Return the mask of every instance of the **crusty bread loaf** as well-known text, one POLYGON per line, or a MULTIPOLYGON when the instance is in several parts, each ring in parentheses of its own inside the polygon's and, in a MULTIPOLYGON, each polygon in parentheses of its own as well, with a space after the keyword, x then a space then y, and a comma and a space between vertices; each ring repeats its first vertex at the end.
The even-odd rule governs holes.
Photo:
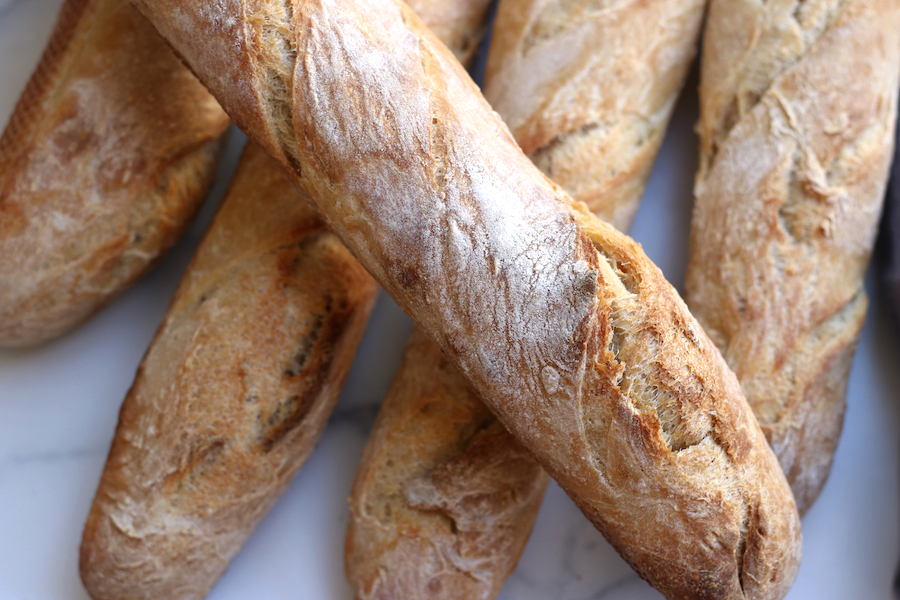
MULTIPOLYGON (((345 569, 359 599, 473 598, 495 598, 523 551, 546 485, 546 472, 522 459, 523 448, 494 419, 432 342, 418 331, 413 335, 359 466, 351 498, 345 569), (423 478, 437 475, 447 479, 440 488, 430 485, 432 498, 424 504, 408 490, 423 478), (491 438, 469 446, 474 430, 489 428, 491 438), (447 410, 433 408, 440 402, 447 410)), ((539 0, 501 0, 497 14, 485 94, 502 116, 521 125, 512 129, 515 136, 533 134, 519 143, 533 144, 537 134, 547 143, 530 153, 548 176, 557 176, 561 185, 574 184, 573 195, 580 191, 597 214, 623 230, 630 225, 677 94, 696 45, 705 0, 655 2, 649 5, 622 4, 622 10, 604 11, 602 2, 563 5, 539 0), (646 130, 651 120, 635 114, 636 107, 651 107, 656 122, 649 141, 646 130), (553 126, 573 126, 575 131, 553 132, 553 126), (528 109, 530 120, 515 111, 528 109)), ((435 3, 410 2, 410 6, 439 37, 452 33, 431 24, 435 3)))
POLYGON ((406 3, 432 31, 440 39, 444 42, 462 64, 467 65, 474 59, 486 29, 488 13, 493 0, 410 0, 406 3))
POLYGON ((309 455, 336 402, 376 296, 377 285, 324 225, 274 162, 255 146, 246 151, 229 193, 192 262, 123 405, 113 444, 86 524, 81 547, 81 576, 95 600, 150 599, 203 599, 266 511, 270 508, 309 455))
POLYGON ((801 512, 811 506, 826 480, 842 424, 848 373, 867 305, 862 282, 876 230, 892 151, 900 62, 900 4, 895 0, 843 0, 758 2, 754 0, 712 0, 706 35, 701 78, 701 168, 697 181, 686 292, 689 304, 734 371, 790 481, 801 512))
POLYGON ((125 0, 65 0, 50 41, 0 140, 0 298, 0 346, 30 346, 63 333, 82 322, 146 271, 160 254, 175 242, 191 220, 213 179, 220 144, 218 140, 228 124, 226 114, 153 29, 125 0))
POLYGON ((781 598, 797 572, 800 549, 799 519, 789 487, 730 370, 673 289, 632 240, 577 207, 533 166, 455 59, 402 3, 391 0, 294 0, 289 3, 185 0, 137 0, 137 5, 178 49, 239 125, 282 162, 311 193, 331 227, 417 324, 433 338, 500 420, 552 475, 638 572, 670 598, 781 598))
POLYGON ((593 212, 622 231, 629 230, 678 95, 695 54, 706 0, 652 0, 632 2, 617 0, 500 0, 484 84, 484 96, 505 120, 521 148, 546 175, 577 199, 585 202, 593 212))
POLYGON ((487 600, 495 597, 518 561, 531 530, 549 478, 536 461, 506 431, 430 339, 416 329, 409 340, 402 363, 386 397, 359 466, 350 499, 350 517, 345 554, 345 570, 359 600, 442 600, 487 600))
MULTIPOLYGON (((411 341, 356 474, 344 567, 359 599, 495 598, 520 556, 545 489, 546 473, 522 461, 522 447, 491 418, 490 440, 468 445, 475 428, 487 428, 484 405, 440 354, 440 350, 418 332, 411 341), (423 504, 407 490, 422 478, 437 473, 449 481, 430 493, 437 498, 423 504), (449 410, 429 410, 439 399, 449 410), (521 496, 523 486, 534 492, 521 496)), ((534 149, 538 135, 542 144, 529 153, 542 169, 576 197, 589 202, 594 212, 624 231, 630 225, 696 44, 705 0, 684 0, 637 4, 623 3, 612 12, 600 1, 562 4, 540 0, 502 0, 498 8, 485 94, 508 123, 520 143, 534 149), (553 127, 573 127, 567 132, 553 127)), ((438 37, 449 32, 431 25, 427 6, 410 5, 438 37)))

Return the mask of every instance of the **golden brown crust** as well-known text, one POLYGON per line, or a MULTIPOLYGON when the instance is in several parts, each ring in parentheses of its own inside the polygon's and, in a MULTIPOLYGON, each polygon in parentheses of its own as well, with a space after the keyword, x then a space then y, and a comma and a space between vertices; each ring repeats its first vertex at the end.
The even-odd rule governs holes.
POLYGON ((253 146, 247 151, 227 197, 192 262, 123 405, 114 441, 84 532, 81 549, 81 576, 95 600, 132 599, 203 599, 248 536, 308 457, 336 401, 377 294, 377 286, 319 219, 270 158, 253 146))
POLYGON ((468 65, 475 57, 487 26, 487 19, 492 0, 410 0, 406 3, 432 31, 451 51, 463 65, 468 65))
POLYGON ((521 147, 546 175, 603 219, 625 232, 630 227, 673 109, 694 56, 706 0, 579 0, 563 2, 552 0, 501 0, 496 18, 484 88, 485 97, 504 119, 521 147))
POLYGON ((308 188, 334 231, 428 336, 432 337, 506 427, 544 466, 639 573, 670 598, 781 598, 798 570, 800 548, 799 520, 790 489, 730 370, 676 294, 633 241, 579 209, 532 165, 457 62, 404 4, 388 0, 296 0, 288 4, 229 1, 210 5, 199 0, 138 0, 138 5, 189 62, 245 130, 294 171, 295 178, 308 188), (264 21, 283 35, 275 46, 268 46, 256 24, 264 21))
POLYGON ((688 302, 735 372, 790 481, 802 513, 813 503, 825 483, 842 425, 847 373, 866 310, 862 279, 872 247, 892 151, 900 61, 900 5, 892 0, 822 0, 814 2, 784 1, 764 4, 745 0, 713 0, 707 28, 701 80, 701 170, 697 180, 687 291, 688 302))
POLYGON ((495 597, 520 558, 549 480, 542 468, 504 429, 432 341, 416 330, 409 340, 403 360, 382 407, 359 466, 350 499, 350 519, 345 552, 345 570, 359 600, 467 599, 486 600, 495 597))
POLYGON ((66 0, 43 57, 19 101, 0 142, 0 282, 0 346, 32 345, 64 333, 96 312, 151 266, 156 257, 176 241, 198 208, 214 176, 220 137, 228 123, 226 115, 144 19, 124 0, 66 0))

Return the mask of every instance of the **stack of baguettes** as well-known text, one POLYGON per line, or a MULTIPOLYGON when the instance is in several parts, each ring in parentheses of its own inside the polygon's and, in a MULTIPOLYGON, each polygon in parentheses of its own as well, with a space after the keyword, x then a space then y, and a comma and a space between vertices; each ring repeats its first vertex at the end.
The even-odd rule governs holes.
MULTIPOLYGON (((308 187, 322 212, 368 267, 418 321, 449 351, 449 360, 421 333, 411 343, 404 369, 430 373, 445 373, 446 383, 437 375, 424 382, 439 392, 433 399, 413 384, 416 411, 432 419, 433 437, 417 422, 412 442, 422 448, 441 440, 441 427, 458 423, 446 438, 461 448, 437 450, 444 457, 429 466, 418 457, 409 457, 412 470, 420 473, 400 484, 387 482, 412 507, 445 515, 453 524, 457 555, 471 554, 472 564, 454 564, 441 567, 471 579, 488 574, 475 588, 446 586, 446 581, 411 573, 408 580, 422 579, 420 589, 360 591, 359 598, 454 597, 492 597, 516 561, 537 508, 545 476, 528 453, 493 419, 476 397, 479 392, 507 426, 551 472, 639 572, 670 597, 781 597, 789 587, 799 554, 799 529, 789 493, 738 391, 730 373, 658 273, 627 239, 595 221, 577 207, 569 208, 556 189, 529 179, 527 168, 495 140, 476 134, 458 119, 465 118, 464 110, 453 110, 444 97, 467 101, 465 81, 453 82, 459 75, 412 17, 391 2, 384 2, 385 14, 376 15, 377 7, 331 5, 327 2, 296 2, 292 12, 276 6, 261 6, 233 31, 239 41, 231 50, 245 59, 241 64, 252 70, 236 76, 251 81, 240 93, 217 74, 215 63, 223 58, 208 55, 186 34, 191 29, 151 2, 143 3, 164 33, 175 36, 176 47, 242 124, 308 187), (395 71, 387 71, 400 88, 415 89, 427 80, 435 89, 409 97, 411 102, 425 95, 420 114, 392 100, 391 90, 377 84, 358 61, 368 52, 361 44, 376 43, 371 55, 381 57, 383 65, 402 63, 392 52, 414 53, 407 43, 417 36, 424 79, 416 84, 412 60, 395 71), (564 265, 558 243, 546 233, 554 229, 577 241, 573 247, 577 260, 568 279, 570 294, 557 282, 511 281, 530 273, 539 280, 545 258, 519 260, 514 248, 557 252, 557 265, 564 265), (534 308, 510 294, 555 294, 573 304, 552 331, 546 324, 519 323, 516 316, 538 321, 534 308), (357 120, 373 106, 347 105, 353 93, 342 102, 342 90, 331 90, 325 66, 347 73, 356 80, 351 92, 375 96, 374 105, 384 103, 375 126, 357 120), (405 214, 405 224, 394 220, 384 184, 401 183, 402 200, 414 203, 417 192, 439 206, 421 204, 428 214, 420 220, 405 214), (406 147, 419 158, 425 178, 401 172, 421 168, 397 152, 385 160, 365 137, 374 131, 390 149, 406 147), (480 248, 488 262, 477 276, 453 271, 470 248, 480 248), (370 167, 370 173, 353 173, 343 166, 348 148, 333 145, 343 137, 370 167), (495 164, 502 166, 500 181, 483 173, 487 163, 476 142, 499 150, 495 164), (484 215, 536 230, 534 234, 518 231, 508 240, 511 231, 486 226, 484 215), (493 290, 505 298, 505 306, 498 310, 473 295, 473 290, 493 290), (521 204, 544 219, 510 211, 510 189, 527 197, 521 204), (338 22, 360 36, 335 36, 345 55, 328 44, 328 34, 336 34, 338 22), (525 410, 543 413, 525 421, 513 395, 525 394, 525 410), (423 243, 420 233, 424 223, 441 223, 445 230, 426 227, 437 241, 423 243), (622 502, 625 494, 639 515, 626 515, 613 504, 622 502), (298 54, 302 46, 326 48, 321 62, 315 54, 298 54), (433 257, 402 257, 402 253, 415 245, 433 257), (663 501, 691 514, 674 519, 669 507, 653 506, 663 501), (398 34, 396 41, 382 35, 366 19, 398 34), (449 364, 454 362, 475 383, 475 392, 449 364), (644 520, 647 515, 667 515, 668 527, 644 520), (454 398, 439 397, 448 388, 466 409, 451 409, 454 398), (576 412, 559 401, 567 393, 577 401, 576 412), (491 535, 508 530, 516 541, 490 539, 491 535), (323 96, 334 111, 330 120, 319 104, 323 96), (505 206, 491 205, 493 195, 507 196, 505 206), (450 190, 451 180, 462 181, 465 191, 450 190), (402 28, 392 21, 391 7, 401 16, 402 28), (505 342, 489 335, 498 324, 505 342), (292 72, 284 67, 303 55, 292 72), (369 215, 368 222, 358 220, 358 210, 369 215), (438 124, 450 120, 449 135, 438 124), (699 464, 724 458, 728 464, 699 464), (510 383, 513 371, 524 381, 510 383), (706 545, 699 552, 689 546, 696 543, 706 545), (600 387, 599 394, 584 388, 593 385, 600 387), (438 281, 437 271, 444 271, 445 281, 438 281), (308 112, 318 112, 317 120, 309 119, 308 112), (504 355, 504 342, 514 356, 504 355), (497 518, 485 525, 487 513, 497 518), (674 367, 686 363, 687 373, 674 367), (306 86, 312 81, 319 81, 321 87, 306 86), (596 304, 587 309, 589 295, 596 304), (341 207, 349 199, 352 210, 341 207), (575 439, 561 444, 565 435, 575 439), (244 54, 243 44, 254 51, 244 54), (463 320, 453 313, 462 309, 463 320), (595 480, 585 488, 585 478, 595 480), (588 488, 599 483, 599 492, 588 488), (286 19, 279 29, 277 19, 286 19)), ((172 450, 171 458, 131 456, 120 450, 127 445, 141 450, 148 440, 133 441, 167 417, 172 422, 156 435, 180 437, 177 410, 167 416, 156 400, 150 402, 158 417, 138 407, 142 386, 165 387, 172 365, 162 368, 162 379, 141 374, 123 409, 122 421, 97 500, 119 486, 135 485, 142 475, 121 477, 131 463, 150 460, 165 469, 181 461, 177 486, 201 502, 190 509, 205 514, 192 524, 195 550, 178 549, 170 555, 147 548, 144 537, 133 535, 143 527, 168 543, 144 512, 120 516, 92 512, 83 549, 106 552, 110 572, 84 567, 82 571, 94 597, 202 597, 225 567, 230 556, 308 453, 337 393, 333 392, 311 420, 308 416, 314 405, 306 393, 292 394, 257 412, 262 416, 270 413, 268 432, 259 433, 259 448, 264 455, 290 436, 302 438, 302 449, 284 454, 291 467, 268 467, 279 476, 261 487, 271 490, 254 499, 254 508, 233 510, 222 521, 210 520, 210 501, 229 504, 227 487, 247 493, 246 481, 235 483, 209 473, 236 468, 227 455, 247 452, 233 447, 230 437, 211 425, 204 433, 192 420, 193 405, 186 403, 185 423, 196 441, 182 448, 158 439, 149 444, 172 450), (97 523, 114 524, 132 548, 120 548, 107 540, 91 544, 89 532, 97 530, 97 523), (135 558, 144 563, 147 579, 114 583, 110 593, 102 589, 119 575, 132 577, 135 558), (177 571, 190 580, 173 579, 161 587, 146 587, 149 580, 159 584, 159 569, 177 571), (201 549, 209 535, 221 535, 228 552, 201 549), (226 488, 206 488, 206 480, 226 488), (202 522, 218 528, 204 532, 202 522), (141 591, 122 591, 137 584, 141 591), (107 478, 118 478, 119 484, 109 484, 107 478), (127 418, 127 409, 137 416, 127 418)), ((631 217, 693 50, 690 29, 698 27, 701 7, 697 2, 664 7, 682 16, 679 60, 672 60, 672 49, 636 45, 646 51, 627 65, 654 63, 655 55, 667 55, 669 74, 643 77, 658 88, 650 101, 632 116, 620 104, 605 114, 562 115, 554 103, 564 105, 564 92, 557 91, 520 132, 510 123, 523 148, 532 134, 531 158, 549 174, 562 177, 575 172, 573 190, 586 187, 599 212, 624 226, 631 217), (578 164, 592 164, 600 163, 590 178, 579 174, 578 164)), ((843 115, 845 147, 835 143, 830 155, 808 151, 819 163, 832 157, 827 182, 840 190, 829 194, 871 207, 861 212, 876 213, 891 143, 883 134, 885 126, 891 132, 896 108, 897 62, 898 9, 886 3, 869 6, 848 2, 808 6, 792 13, 802 43, 793 51, 805 60, 815 60, 822 39, 855 37, 857 46, 874 43, 876 59, 859 58, 871 69, 871 81, 854 92, 862 98, 854 110, 847 110, 844 99, 830 102, 839 120, 843 115), (856 175, 853 166, 872 163, 865 176, 856 175)), ((241 294, 255 287, 253 283, 240 284, 241 272, 257 262, 264 264, 275 231, 286 246, 306 253, 310 244, 301 236, 322 227, 318 224, 291 227, 288 219, 267 231, 264 225, 247 237, 248 249, 233 256, 216 249, 216 226, 209 234, 167 318, 174 333, 160 333, 147 359, 150 366, 155 352, 166 357, 167 338, 179 346, 179 310, 201 326, 188 322, 194 340, 203 329, 203 319, 212 319, 223 310, 242 318, 241 294), (205 317, 192 315, 214 295, 226 296, 237 294, 205 317), (203 276, 203 251, 222 264, 203 276), (186 299, 200 294, 196 307, 186 299), (236 284, 233 292, 221 292, 236 284)), ((766 48, 788 46, 780 18, 783 6, 755 13, 756 28, 764 32, 759 56, 747 61, 749 67, 730 85, 755 91, 756 97, 746 105, 738 103, 732 118, 737 122, 777 92, 797 91, 789 85, 778 89, 784 74, 798 68, 781 54, 774 60, 766 48)), ((507 55, 521 59, 520 72, 540 55, 533 48, 545 43, 552 58, 554 44, 573 16, 590 15, 597 3, 582 3, 565 13, 548 3, 530 2, 529 11, 509 12, 521 20, 519 47, 506 40, 507 55)), ((323 337, 320 328, 332 309, 333 295, 327 291, 327 307, 303 352, 253 367, 268 373, 276 373, 284 361, 288 370, 278 374, 291 380, 302 371, 300 385, 321 386, 333 357, 325 347, 326 358, 316 359, 308 347, 323 337)), ((805 406, 780 390, 783 404, 798 406, 810 416, 795 422, 774 411, 802 436, 818 418, 815 394, 842 398, 846 369, 824 383, 801 390, 805 406)), ((738 3, 714 2, 706 55, 718 56, 718 45, 740 37, 730 30, 735 24, 725 17, 738 3)), ((727 148, 735 123, 727 122, 723 132, 712 126, 705 131, 703 169, 698 180, 698 196, 721 147, 727 148), (710 154, 707 139, 717 139, 710 154)), ((255 148, 245 160, 243 183, 234 183, 233 194, 247 199, 263 194, 246 183, 275 168, 255 148)), ((826 440, 827 456, 818 448, 788 474, 793 482, 812 478, 820 490, 825 477, 807 464, 829 461, 836 434, 826 440)), ((803 221, 810 229, 837 218, 825 208, 812 216, 792 195, 788 201, 791 222, 803 221)), ((227 216, 232 203, 240 207, 238 198, 223 206, 219 229, 240 232, 245 223, 266 218, 250 209, 233 209, 242 219, 227 216)), ((708 73, 716 71, 714 58, 704 60, 702 122, 715 122, 715 106, 728 100, 705 102, 716 88, 708 73)), ((345 370, 367 313, 365 299, 339 360, 345 370)), ((826 367, 840 359, 848 369, 850 352, 830 351, 826 328, 814 338, 826 349, 826 367)), ((867 257, 872 240, 861 239, 861 250, 850 252, 857 273, 867 257)), ((498 108, 509 95, 510 80, 515 82, 515 58, 503 73, 507 90, 497 97, 498 108)), ((165 495, 176 482, 166 475, 153 493, 163 493, 159 502, 172 504, 174 497, 165 495)), ((229 8, 219 16, 199 12, 192 17, 210 26, 237 21, 220 21, 229 8)), ((126 505, 138 498, 149 506, 162 506, 140 489, 127 493, 126 505)), ((798 451, 790 438, 777 447, 784 464, 785 447, 792 458, 798 451)), ((274 278, 297 276, 299 257, 290 258, 291 268, 274 278)), ((254 336, 225 330, 211 347, 224 347, 228 335, 254 336)), ((399 572, 415 563, 399 553, 394 564, 399 572)), ((386 461, 396 464, 398 457, 396 442, 385 450, 386 461)), ((476 113, 484 108, 471 100, 465 104, 485 124, 491 120, 476 113)), ((456 56, 464 58, 472 36, 465 34, 456 56)), ((216 371, 206 359, 197 370, 209 369, 191 388, 216 371)), ((564 81, 587 79, 584 73, 569 72, 558 78, 564 81)), ((302 196, 284 193, 281 202, 303 204, 302 196)), ((808 83, 810 69, 795 78, 818 91, 823 86, 808 83)), ((187 347, 186 357, 192 368, 199 349, 187 347)), ((797 129, 794 143, 803 148, 803 127, 797 129)), ((314 223, 315 218, 300 211, 298 221, 314 223)), ((611 76, 594 74, 593 88, 611 76)), ((295 337, 304 338, 300 333, 284 332, 287 345, 295 337)), ((549 310, 559 310, 567 301, 547 303, 549 310)), ((457 33, 473 29, 470 24, 449 29, 457 33)), ((257 469, 264 463, 247 462, 242 469, 257 469)), ((237 353, 242 370, 246 369, 247 356, 237 353)), ((699 225, 695 225, 692 249, 697 247, 699 225)), ((347 566, 365 562, 365 552, 347 566)), ((804 508, 812 500, 800 490, 804 508)), ((622 86, 639 85, 624 76, 622 86)), ((263 278, 264 269, 245 277, 263 278)), ((696 209, 700 218, 706 209, 701 202, 696 209)), ((280 194, 273 188, 265 193, 272 198, 280 194)), ((326 340, 326 345, 335 343, 337 332, 326 340)), ((212 403, 206 410, 218 411, 221 407, 212 403)), ((613 98, 623 96, 614 85, 613 98)), ((809 171, 793 167, 810 179, 809 171)), ((720 271, 727 274, 733 259, 720 271)), ((272 255, 276 263, 289 260, 272 255)), ((210 424, 222 419, 211 414, 210 424)), ((270 247, 282 253, 282 244, 270 247)), ((503 128, 492 128, 503 137, 503 128)), ((772 426, 765 430, 772 440, 772 426)), ((170 511, 157 518, 171 518, 170 511)), ((260 399, 251 392, 245 398, 260 399)), ((491 95, 490 79, 485 92, 491 95)), ((348 544, 348 559, 354 555, 348 544)))
MULTIPOLYGON (((787 485, 731 374, 671 288, 633 242, 579 208, 533 167, 457 64, 404 6, 392 1, 271 3, 207 5, 141 2, 139 6, 207 84, 233 118, 307 189, 334 231, 465 376, 506 427, 564 487, 639 572, 670 597, 779 597, 791 582, 799 559, 799 520, 787 485)), ((425 480, 414 492, 426 503, 433 497, 425 480)))

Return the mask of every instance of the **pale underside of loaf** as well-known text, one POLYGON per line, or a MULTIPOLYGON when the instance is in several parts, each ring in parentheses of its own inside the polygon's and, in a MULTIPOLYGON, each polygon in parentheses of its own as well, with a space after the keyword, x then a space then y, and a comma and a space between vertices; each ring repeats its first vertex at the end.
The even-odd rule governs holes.
POLYGON ((224 112, 139 13, 123 0, 68 0, 63 6, 49 44, 0 141, 0 317, 0 346, 33 345, 61 334, 88 318, 149 268, 157 257, 175 242, 193 217, 214 176, 220 137, 229 122, 224 112))
POLYGON ((633 241, 573 206, 571 199, 535 169, 453 57, 404 5, 388 0, 310 0, 287 3, 206 3, 169 0, 139 0, 138 6, 171 41, 245 131, 282 162, 311 193, 332 229, 471 383, 499 419, 565 489, 638 572, 669 597, 782 598, 794 577, 799 559, 799 519, 787 483, 728 367, 671 287, 633 241))
POLYGON ((204 598, 257 524, 308 457, 335 404, 375 298, 378 287, 333 235, 328 232, 302 194, 297 192, 276 163, 257 148, 251 146, 244 157, 230 191, 193 260, 122 407, 115 437, 86 526, 81 549, 81 577, 94 600, 135 599, 197 599, 204 598))
POLYGON ((580 0, 561 2, 554 0, 502 0, 499 4, 484 87, 485 97, 504 119, 522 149, 542 171, 577 200, 585 202, 593 212, 622 231, 629 230, 670 117, 695 53, 706 0, 580 0))
POLYGON ((900 61, 900 4, 892 0, 782 0, 761 4, 752 0, 713 0, 705 40, 701 85, 701 169, 698 177, 687 281, 687 302, 735 372, 790 482, 802 513, 813 503, 825 483, 842 425, 847 378, 867 303, 861 284, 874 240, 892 150, 900 61))
POLYGON ((359 600, 411 600, 419 598, 488 600, 495 597, 518 561, 534 522, 548 479, 546 473, 500 424, 432 341, 418 330, 413 333, 361 460, 350 499, 350 522, 347 536, 345 568, 359 600))

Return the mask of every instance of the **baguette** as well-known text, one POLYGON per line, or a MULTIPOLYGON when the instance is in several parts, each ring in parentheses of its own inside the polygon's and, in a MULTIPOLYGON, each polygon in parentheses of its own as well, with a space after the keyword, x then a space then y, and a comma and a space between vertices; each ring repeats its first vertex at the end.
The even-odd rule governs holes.
POLYGON ((486 30, 488 13, 493 0, 409 0, 408 5, 439 39, 444 42, 463 65, 469 65, 474 59, 486 30))
POLYGON ((514 568, 527 542, 549 478, 532 456, 511 437, 430 339, 416 329, 410 338, 402 362, 385 399, 358 468, 350 498, 350 516, 345 553, 345 568, 358 600, 395 599, 457 599, 486 600, 495 597, 514 568))
POLYGON ((241 546, 308 457, 337 400, 376 295, 376 284, 323 224, 270 158, 252 145, 247 149, 229 192, 187 272, 125 400, 110 453, 83 534, 79 566, 83 582, 94 600, 149 599, 183 600, 204 598, 241 546))
MULTIPOLYGON (((523 459, 521 446, 485 413, 486 409, 431 342, 418 331, 413 336, 360 463, 351 496, 344 569, 359 598, 495 598, 522 553, 546 487, 546 472, 523 459), (425 504, 407 490, 429 480, 431 499, 425 504), (490 431, 491 439, 470 445, 475 429, 490 431), (453 409, 434 412, 438 401, 453 409), (434 476, 442 477, 442 487, 432 485, 434 476)), ((540 130, 546 143, 527 154, 577 198, 590 180, 590 193, 582 194, 596 214, 624 231, 630 225, 677 94, 694 53, 705 1, 657 2, 651 6, 628 4, 612 13, 600 11, 600 1, 578 6, 527 0, 501 0, 496 19, 484 95, 508 122, 522 148, 534 148, 534 130, 540 130), (605 97, 583 98, 597 81, 612 82, 624 89, 604 86, 605 97), (629 144, 636 135, 645 140, 650 122, 659 122, 649 147, 629 144), (652 107, 654 120, 632 114, 635 105, 652 107), (554 135, 553 126, 576 124, 575 131, 554 135), (598 122, 619 121, 614 127, 597 129, 598 122), (657 23, 657 29, 638 26, 644 22, 657 23), (624 168, 615 161, 642 165, 624 168), (530 120, 519 114, 528 106, 530 120), (655 95, 646 97, 648 85, 655 95)), ((410 2, 425 24, 430 21, 410 2)))
POLYGON ((781 598, 796 574, 800 550, 799 518, 789 487, 732 374, 679 297, 634 242, 580 208, 531 164, 456 60, 403 4, 392 0, 297 0, 284 4, 229 0, 211 5, 197 0, 137 0, 137 5, 190 64, 238 124, 287 167, 315 199, 331 227, 406 312, 441 348, 507 429, 531 452, 639 573, 670 598, 781 598))
POLYGON ((762 4, 753 0, 712 0, 701 74, 701 169, 697 179, 686 287, 688 303, 732 367, 792 486, 801 514, 812 505, 826 481, 842 425, 847 383, 853 353, 863 323, 867 302, 862 283, 877 227, 893 145, 900 60, 900 4, 894 0, 825 0, 818 2, 787 1, 762 4))
POLYGON ((175 242, 190 222, 213 180, 222 135, 228 123, 227 115, 139 13, 123 0, 65 0, 46 50, 19 101, 0 140, 0 306, 0 346, 30 346, 58 336, 87 319, 148 270, 158 256, 175 242))
POLYGON ((541 171, 602 218, 624 232, 630 228, 678 96, 695 55, 706 0, 651 0, 643 2, 611 2, 607 0, 584 0, 561 2, 550 0, 500 0, 484 84, 484 96, 505 121, 525 154, 530 156, 541 171))

